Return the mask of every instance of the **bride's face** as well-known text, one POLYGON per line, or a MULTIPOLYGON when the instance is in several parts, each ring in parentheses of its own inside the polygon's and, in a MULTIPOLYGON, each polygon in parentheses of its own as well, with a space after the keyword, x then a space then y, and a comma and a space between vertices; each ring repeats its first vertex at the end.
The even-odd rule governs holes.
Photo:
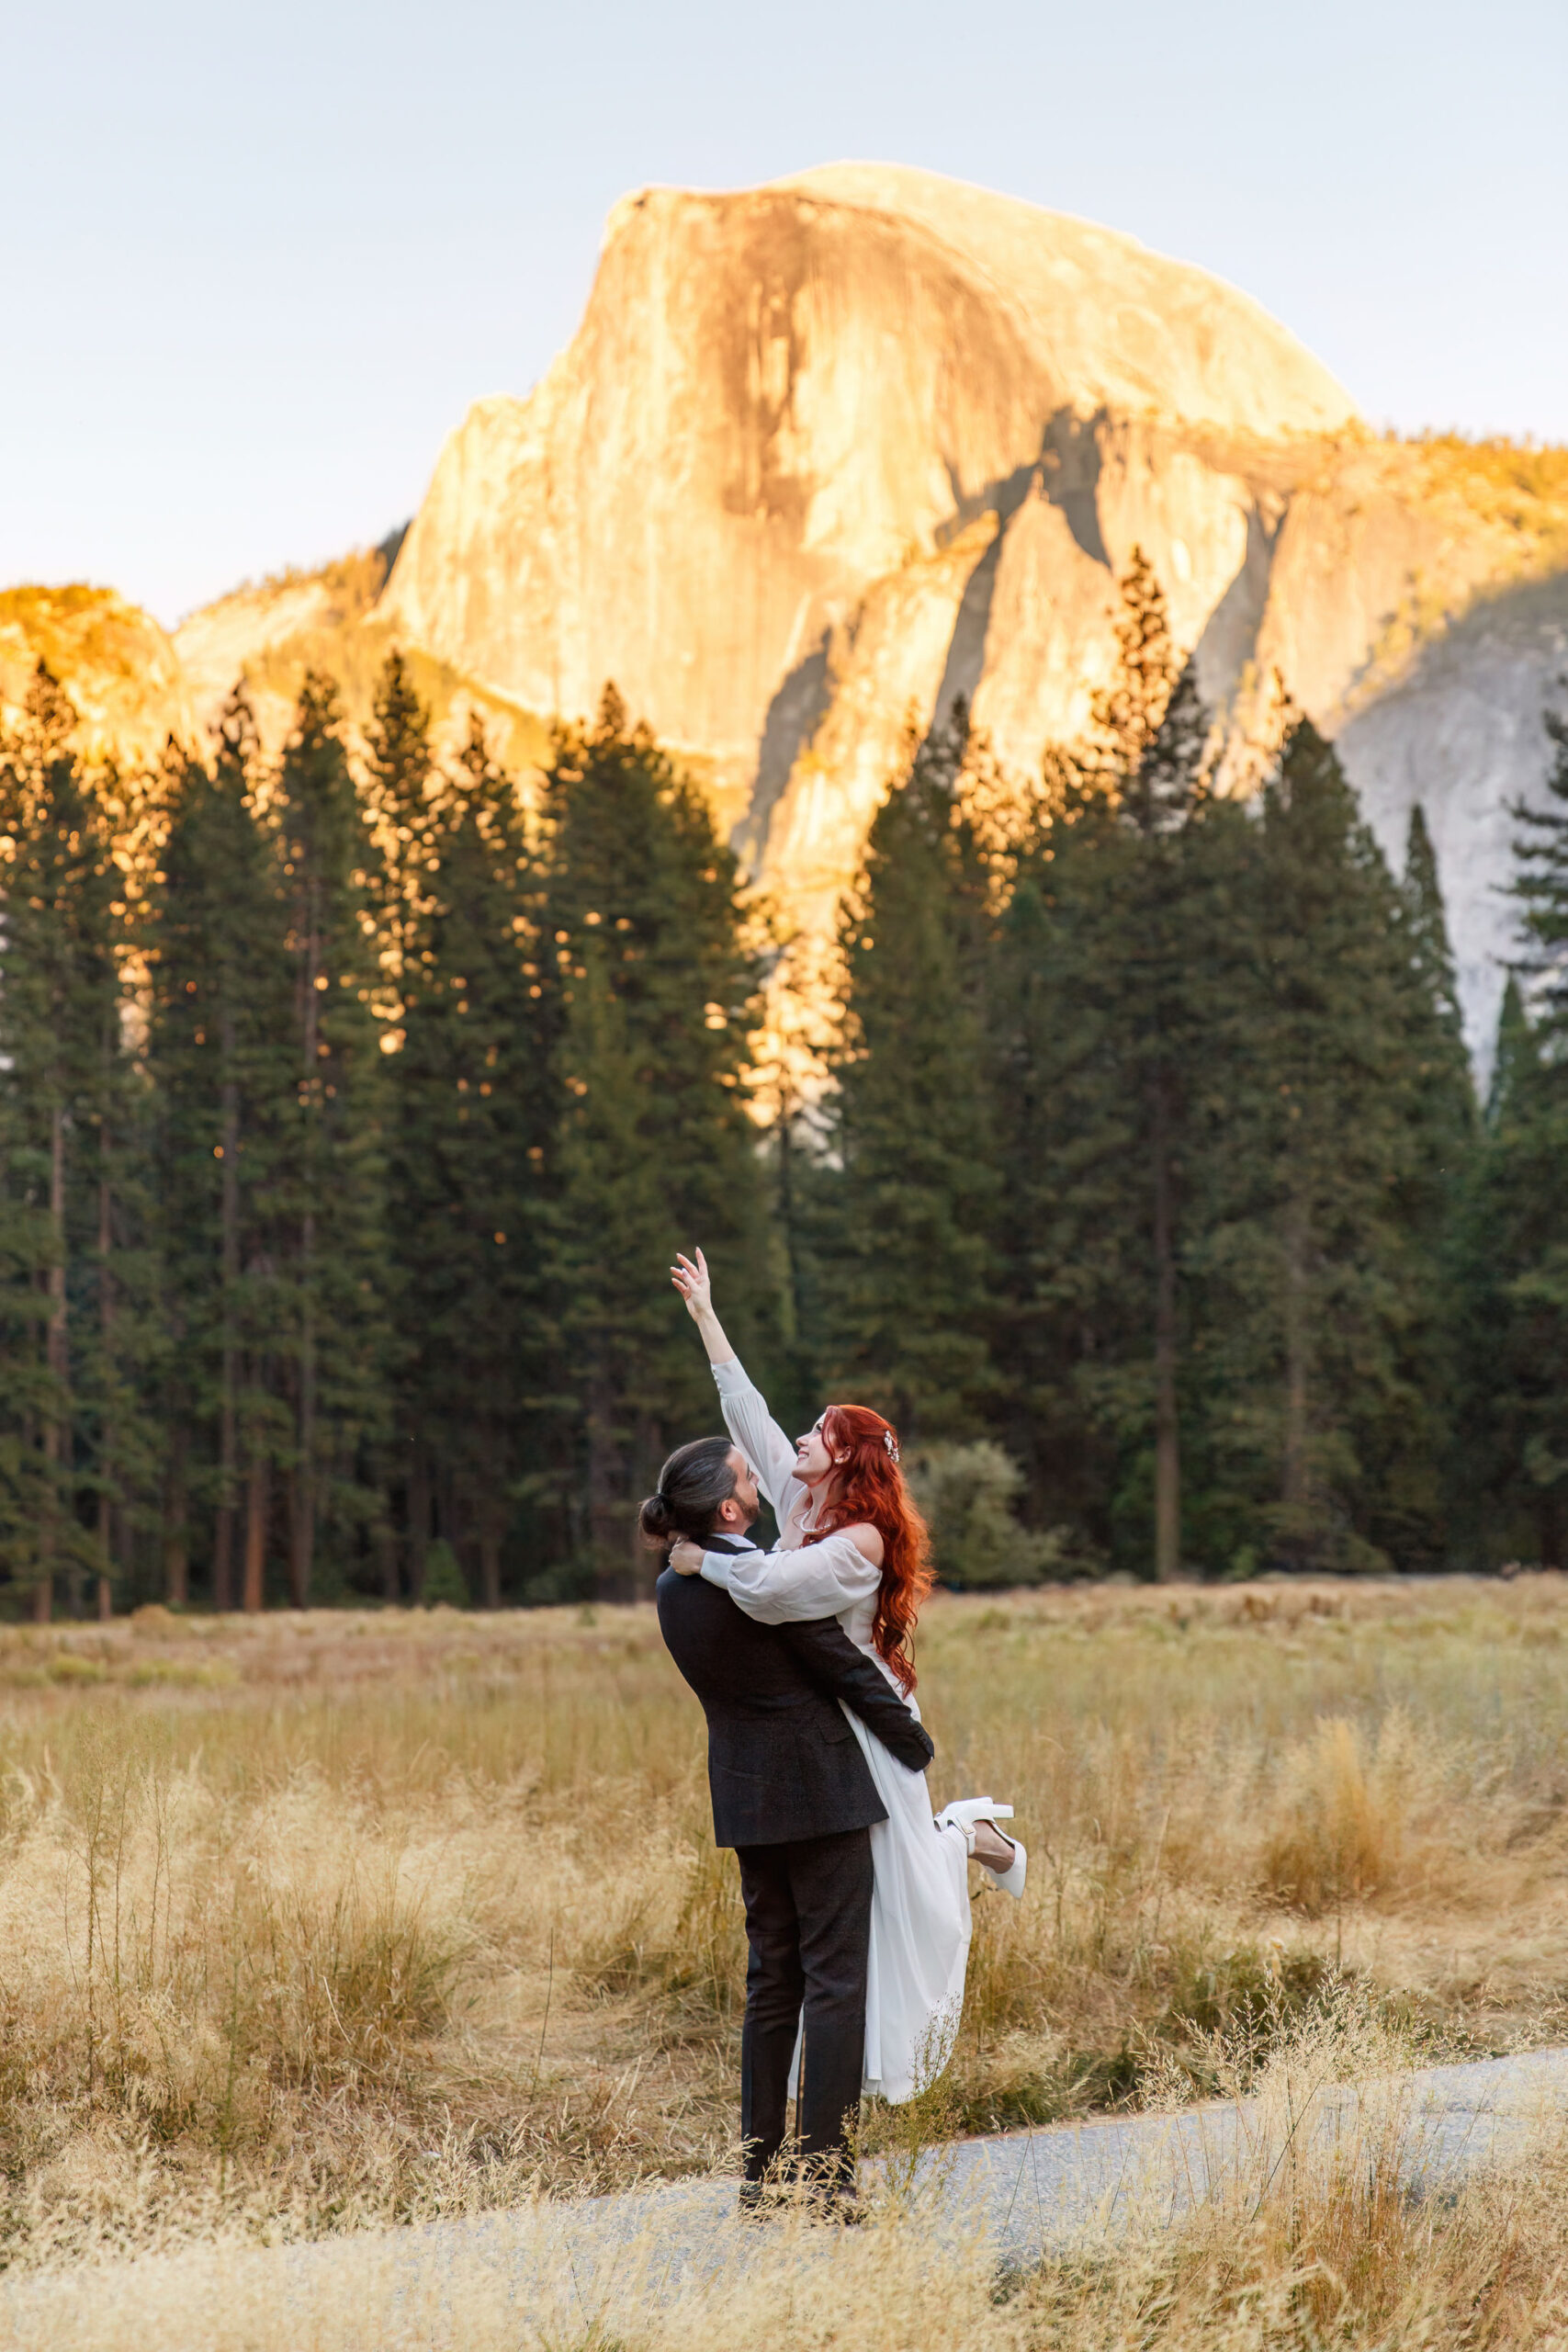
POLYGON ((807 1487, 816 1487, 831 1475, 836 1465, 835 1458, 829 1450, 823 1432, 824 1415, 818 1419, 812 1428, 796 1441, 795 1476, 807 1487))

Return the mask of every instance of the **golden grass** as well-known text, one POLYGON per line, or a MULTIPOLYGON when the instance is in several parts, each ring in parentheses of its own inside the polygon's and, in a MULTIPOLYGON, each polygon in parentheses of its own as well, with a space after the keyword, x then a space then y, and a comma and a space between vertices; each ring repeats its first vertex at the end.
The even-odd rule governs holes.
MULTIPOLYGON (((604 2188, 721 2166, 731 2151, 743 1946, 732 1862, 710 1848, 699 1712, 663 1656, 649 1609, 468 1616, 443 1611, 205 1621, 144 1611, 132 1625, 0 1633, 0 2158, 8 2184, 0 2225, 13 2260, 214 2228, 294 2235, 512 2203, 533 2188, 604 2188)), ((1014 1800, 1032 1862, 1026 1901, 980 1894, 965 2025, 936 2111, 944 2128, 980 2129, 1242 2083, 1345 1984, 1421 2048, 1481 2048, 1564 2035, 1568 1654, 1562 1579, 1158 1591, 1103 1588, 932 1603, 921 1634, 921 1696, 938 1744, 935 1796, 984 1787, 1014 1800)), ((899 2137, 899 2118, 872 2118, 867 2141, 899 2137)))
POLYGON ((371 2233, 314 2247, 259 2245, 234 2233, 67 2270, 21 2271, 0 2282, 0 2332, 16 2352, 115 2352, 127 2344, 211 2352, 821 2352, 849 2345, 863 2352, 1316 2352, 1373 2345, 1384 2352, 1497 2352, 1568 2344, 1568 2152, 1559 2117, 1461 2185, 1411 2194, 1416 2120, 1407 2089, 1387 2072, 1404 2052, 1362 2006, 1342 1996, 1279 2048, 1261 2074, 1245 2129, 1185 2212, 1156 2193, 1082 2222, 1068 2240, 998 2263, 978 2218, 940 2196, 874 2196, 868 2227, 844 2234, 785 2218, 758 2230, 727 2218, 711 2226, 696 2272, 671 2278, 667 2210, 616 2240, 535 2202, 477 2231, 371 2233))

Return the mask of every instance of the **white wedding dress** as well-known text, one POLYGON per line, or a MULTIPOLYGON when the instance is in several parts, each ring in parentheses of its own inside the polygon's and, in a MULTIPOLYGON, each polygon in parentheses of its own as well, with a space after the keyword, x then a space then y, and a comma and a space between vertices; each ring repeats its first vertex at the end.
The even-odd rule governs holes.
MULTIPOLYGON (((936 1823, 924 1775, 899 1763, 846 1704, 845 1712, 888 1818, 870 1828, 874 1871, 863 2090, 897 2104, 906 2101, 941 2073, 951 2054, 961 2012, 971 1928, 966 1842, 963 1829, 936 1823)), ((734 1360, 713 1367, 728 1430, 752 1468, 784 1532, 784 1544, 773 1553, 704 1554, 703 1576, 724 1588, 746 1613, 762 1623, 834 1617, 897 1689, 871 1639, 880 1574, 846 1537, 832 1536, 801 1549, 801 1535, 810 1530, 807 1492, 794 1476, 795 1449, 772 1419, 764 1399, 734 1360)))

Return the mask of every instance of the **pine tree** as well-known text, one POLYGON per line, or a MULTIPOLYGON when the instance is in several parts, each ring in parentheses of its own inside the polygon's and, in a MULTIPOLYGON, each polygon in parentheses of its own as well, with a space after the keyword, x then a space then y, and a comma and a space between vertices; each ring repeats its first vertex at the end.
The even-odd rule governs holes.
POLYGON ((1044 826, 1025 847, 999 931, 988 1000, 996 1086, 996 1155, 1000 1179, 994 1351, 999 1384, 998 1419, 1008 1451, 1026 1470, 1031 1517, 1072 1530, 1080 1555, 1105 1555, 1112 1546, 1110 1500, 1118 1484, 1119 1443, 1089 1385, 1133 1344, 1122 1314, 1126 1204, 1107 1188, 1126 1157, 1127 1127, 1111 1120, 1116 1098, 1100 1078, 1107 1057, 1107 1011, 1092 989, 1098 969, 1099 888, 1111 812, 1102 796, 1081 795, 1064 761, 1057 763, 1060 791, 1044 826))
POLYGON ((1465 1073, 1462 1100, 1470 1100, 1468 1064, 1463 1048, 1461 1010, 1435 854, 1421 804, 1414 803, 1410 811, 1403 888, 1414 967, 1437 1024, 1449 1043, 1450 1069, 1465 1073))
POLYGON ((256 812, 261 762, 252 713, 237 693, 220 718, 215 770, 184 760, 172 776, 168 835, 151 936, 149 1063, 157 1104, 159 1202, 167 1356, 164 1409, 169 1437, 164 1511, 165 1587, 174 1603, 188 1597, 193 1532, 209 1568, 212 1605, 225 1611, 239 1602, 241 1505, 248 1498, 249 1605, 261 1606, 265 1530, 262 1518, 264 1434, 280 1417, 266 1369, 276 1342, 276 1238, 298 1103, 292 990, 281 867, 275 839, 256 812))
POLYGON ((1228 915, 1240 818, 1208 794, 1203 764, 1209 727, 1192 673, 1172 646, 1158 582, 1138 555, 1123 584, 1121 672, 1095 706, 1096 741, 1077 758, 1055 754, 1056 804, 1022 856, 1003 936, 998 1036, 1007 1106, 1007 1370, 1021 1392, 1010 1436, 1031 1470, 1036 1507, 1071 1514, 1089 1541, 1147 1562, 1157 1577, 1174 1576, 1185 1554, 1181 1459, 1185 1267, 1193 1251, 1194 1198, 1212 1111, 1216 1048, 1230 1011, 1235 944, 1228 915), (1077 1482, 1043 1466, 1044 1447, 1079 1469, 1077 1482))
POLYGON ((1210 920, 1202 820, 1209 801, 1202 763, 1209 728, 1191 662, 1181 663, 1171 638, 1162 591, 1141 551, 1136 549, 1122 589, 1119 678, 1094 706, 1105 776, 1124 837, 1106 880, 1111 933, 1104 942, 1121 993, 1118 1022, 1119 1077, 1131 1094, 1134 1152, 1144 1163, 1148 1200, 1148 1242, 1154 1307, 1152 1337, 1154 1573, 1161 1580, 1176 1575, 1182 1558, 1181 1447, 1179 1394, 1181 1190, 1191 1105, 1190 1082, 1212 1004, 1206 989, 1219 936, 1210 920))
POLYGON ((1564 1565, 1560 1456, 1563 1453, 1561 1400, 1568 1375, 1568 1328, 1549 1286, 1544 1294, 1537 1277, 1562 1245, 1560 1186, 1568 1132, 1552 1099, 1554 1092, 1517 977, 1509 975, 1500 1013, 1492 1085, 1479 1145, 1462 1199, 1453 1268, 1460 1373, 1454 1513, 1465 1557, 1483 1566, 1523 1557, 1551 1567, 1564 1565))
MULTIPOLYGON (((1120 586, 1120 609, 1115 628, 1120 655, 1112 683, 1093 696, 1090 742, 1073 765, 1118 800, 1132 785, 1142 813, 1134 814, 1141 830, 1151 830, 1146 820, 1168 786, 1152 775, 1145 789, 1136 788, 1146 754, 1164 724, 1173 691, 1184 667, 1171 637, 1164 593, 1142 548, 1134 546, 1120 586)), ((1169 756, 1179 748, 1172 741, 1160 766, 1176 780, 1178 819, 1186 788, 1179 779, 1186 770, 1169 756)))
MULTIPOLYGON (((1168 705, 1121 786, 1120 814, 1133 842, 1121 865, 1120 937, 1110 943, 1113 956, 1122 949, 1120 978, 1132 1018, 1124 1032, 1124 1069, 1142 1110, 1139 1141, 1146 1165, 1154 1298, 1154 1555, 1156 1577, 1168 1580, 1181 1564, 1179 1280, 1181 1167, 1193 1071, 1200 1053, 1215 933, 1206 928, 1201 819, 1206 795, 1201 766, 1209 725, 1189 663, 1173 682, 1168 705)), ((1158 639, 1145 631, 1140 653, 1158 639)))
MULTIPOLYGON (((449 1106, 450 1080, 409 1044, 425 1007, 444 1003, 433 967, 432 921, 437 907, 438 833, 442 785, 433 750, 429 714, 418 699, 401 653, 393 649, 378 682, 366 743, 367 810, 379 852, 367 877, 389 1027, 386 1046, 400 1055, 389 1070, 388 1139, 389 1299, 398 1337, 390 1364, 395 1392, 393 1454, 399 1466, 407 1528, 405 1573, 412 1598, 422 1597, 431 1530, 434 1423, 432 1384, 422 1376, 423 1327, 414 1299, 430 1268, 433 1238, 426 1212, 432 1194, 433 1154, 449 1106)), ((401 1589, 394 1530, 389 1516, 379 1532, 382 1597, 396 1600, 401 1589)), ((383 1465, 383 1482, 389 1489, 395 1483, 389 1462, 383 1465)), ((431 1288, 443 1296, 439 1272, 431 1288)))
MULTIPOLYGON (((1480 1137, 1477 1105, 1436 857, 1420 804, 1412 807, 1401 895, 1411 953, 1406 1056, 1411 1074, 1415 1149, 1410 1173, 1401 1191, 1400 1211, 1419 1251, 1414 1272, 1422 1292, 1411 1324, 1411 1370, 1435 1444, 1447 1466, 1441 1532, 1431 1539, 1450 1559, 1471 1501, 1456 1479, 1461 1371, 1463 1289, 1460 1261, 1465 1203, 1480 1137)), ((1409 1533, 1425 1548, 1419 1522, 1427 1516, 1424 1499, 1419 1504, 1409 1533)))
POLYGON ((267 1462, 276 1460, 288 1475, 289 1596, 301 1608, 310 1598, 319 1532, 329 1526, 338 1541, 334 1566, 341 1575, 356 1537, 371 1530, 382 1500, 366 1482, 370 1454, 389 1435, 387 1265, 384 1187, 386 1078, 375 1003, 380 978, 371 909, 375 852, 361 816, 344 744, 335 691, 325 678, 307 676, 278 774, 276 797, 293 990, 294 1110, 276 1240, 279 1354, 291 1425, 286 1447, 259 1430, 252 1465, 260 1487, 250 1515, 246 1566, 247 1600, 259 1596, 267 1462))
MULTIPOLYGON (((477 718, 449 789, 421 819, 421 900, 407 919, 402 1049, 389 1065, 395 1092, 389 1218, 393 1258, 403 1272, 399 1311, 412 1345, 399 1381, 402 1451, 408 1468, 410 1591, 420 1597, 434 1487, 445 1539, 474 1560, 477 1593, 486 1606, 500 1605, 503 1545, 514 1514, 529 1375, 537 1369, 538 1237, 537 1195, 547 1116, 540 1059, 537 982, 529 995, 530 894, 536 885, 513 781, 491 761, 477 718)), ((408 740, 418 744, 423 727, 409 726, 408 740)))
POLYGON ((563 1494, 574 1551, 590 1563, 604 1598, 625 1598, 629 1589, 628 1514, 662 1446, 660 1431, 672 1402, 684 1394, 702 1419, 714 1418, 676 1351, 684 1334, 674 1329, 652 1270, 671 1254, 671 1216, 664 1171, 650 1147, 647 1071, 634 1009, 615 988, 615 944, 594 939, 573 950, 583 959, 572 965, 553 1073, 565 1098, 551 1153, 556 1205, 550 1268, 563 1379, 573 1419, 572 1476, 563 1494))
POLYGON ((1559 1567, 1568 1559, 1568 1211, 1564 1211, 1563 1170, 1568 1164, 1568 723, 1549 712, 1544 720, 1554 752, 1544 808, 1516 808, 1516 897, 1521 909, 1524 952, 1504 998, 1485 1129, 1466 1204, 1459 1283, 1463 1320, 1465 1492, 1484 1496, 1489 1510, 1474 1532, 1478 1549, 1502 1547, 1559 1567))
POLYGON ((1443 1249, 1444 1200, 1432 1151, 1433 1069, 1445 1063, 1445 1028, 1436 983, 1440 918, 1433 895, 1419 923, 1386 868, 1331 748, 1304 718, 1293 726, 1264 798, 1261 843, 1248 926, 1257 962, 1257 989, 1240 1012, 1232 1145, 1224 1166, 1230 1204, 1217 1247, 1215 1383, 1224 1456, 1239 1492, 1251 1492, 1269 1556, 1291 1566, 1429 1564, 1440 1550, 1441 1385, 1432 1268, 1443 1249))
POLYGON ((1411 1213, 1429 1234, 1447 1231, 1476 1135, 1476 1099, 1463 1033, 1463 1019, 1436 859, 1421 808, 1416 804, 1410 814, 1405 866, 1401 888, 1404 935, 1409 944, 1409 1040, 1421 1152, 1416 1181, 1426 1197, 1410 1203, 1411 1213))
POLYGON ((558 1542, 609 1598, 637 1589, 647 1566, 635 1546, 634 1513, 671 1434, 714 1423, 712 1387, 663 1286, 674 1250, 702 1240, 728 1297, 743 1302, 734 1333, 745 1352, 766 1324, 768 1266, 761 1170, 743 1081, 758 971, 743 943, 734 860, 716 838, 706 806, 607 688, 594 726, 559 736, 543 792, 544 866, 534 968, 557 1108, 540 1162, 545 1178, 547 1380, 554 1430, 532 1489, 554 1509, 558 1542))
POLYGON ((96 1571, 104 1614, 123 1543, 116 1539, 147 1476, 149 1437, 138 1386, 147 1339, 134 1277, 141 1235, 126 1230, 139 1204, 140 1090, 126 1046, 122 960, 130 944, 129 907, 104 814, 70 745, 76 714, 42 665, 30 686, 21 732, 0 747, 0 837, 5 842, 3 965, 0 968, 0 1133, 4 1152, 6 1374, 0 1385, 0 1544, 12 1578, 31 1586, 36 1614, 49 1616, 60 1572, 78 1613, 85 1575, 96 1571))
POLYGON ((1487 1130, 1495 1131, 1508 1114, 1509 1108, 1522 1100, 1539 1076, 1541 1067, 1540 1048, 1528 1016, 1517 971, 1508 972, 1500 1004, 1484 1122, 1487 1130))
POLYGON ((988 1386, 989 1239, 997 1199, 986 1055, 985 982, 991 878, 961 800, 968 724, 963 707, 917 747, 875 819, 840 941, 848 976, 845 1027, 827 1138, 841 1172, 819 1177, 816 1281, 821 1304, 823 1367, 829 1388, 881 1408, 910 1442, 975 1436, 988 1386))
POLYGON ((441 792, 427 713, 415 694, 403 656, 395 649, 389 656, 378 681, 366 739, 367 808, 379 851, 367 870, 367 897, 376 925, 380 964, 391 995, 411 1002, 420 992, 423 957, 427 955, 429 924, 439 897, 432 880, 440 864, 435 829, 441 792))
POLYGON ((1540 810, 1519 803, 1511 811, 1520 831, 1515 838, 1516 876, 1513 892, 1520 906, 1527 950, 1519 967, 1530 981, 1529 1011, 1546 1061, 1554 1064, 1563 1058, 1568 1039, 1568 719, 1550 710, 1543 714, 1543 725, 1554 754, 1547 780, 1548 805, 1540 810))
POLYGON ((107 912, 97 996, 97 1072, 87 1114, 92 1131, 84 1225, 91 1220, 91 1239, 81 1259, 91 1273, 82 1302, 92 1320, 78 1331, 76 1388, 84 1421, 81 1499, 91 1502, 99 1618, 111 1615, 115 1592, 133 1585, 138 1535, 156 1528, 164 1442, 153 1398, 163 1340, 157 1304, 157 1241, 153 1171, 154 1107, 148 1080, 137 978, 139 931, 144 917, 133 860, 117 842, 116 827, 124 823, 127 795, 113 766, 93 779, 103 861, 97 920, 107 912))

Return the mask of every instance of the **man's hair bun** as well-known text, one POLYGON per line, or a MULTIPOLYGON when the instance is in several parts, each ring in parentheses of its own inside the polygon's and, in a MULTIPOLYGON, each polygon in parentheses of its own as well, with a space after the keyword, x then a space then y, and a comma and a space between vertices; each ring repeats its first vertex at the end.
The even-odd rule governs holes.
POLYGON ((638 1523, 641 1535, 645 1543, 653 1547, 660 1547, 671 1542, 676 1532, 668 1499, 661 1490, 646 1498, 640 1507, 638 1523))

